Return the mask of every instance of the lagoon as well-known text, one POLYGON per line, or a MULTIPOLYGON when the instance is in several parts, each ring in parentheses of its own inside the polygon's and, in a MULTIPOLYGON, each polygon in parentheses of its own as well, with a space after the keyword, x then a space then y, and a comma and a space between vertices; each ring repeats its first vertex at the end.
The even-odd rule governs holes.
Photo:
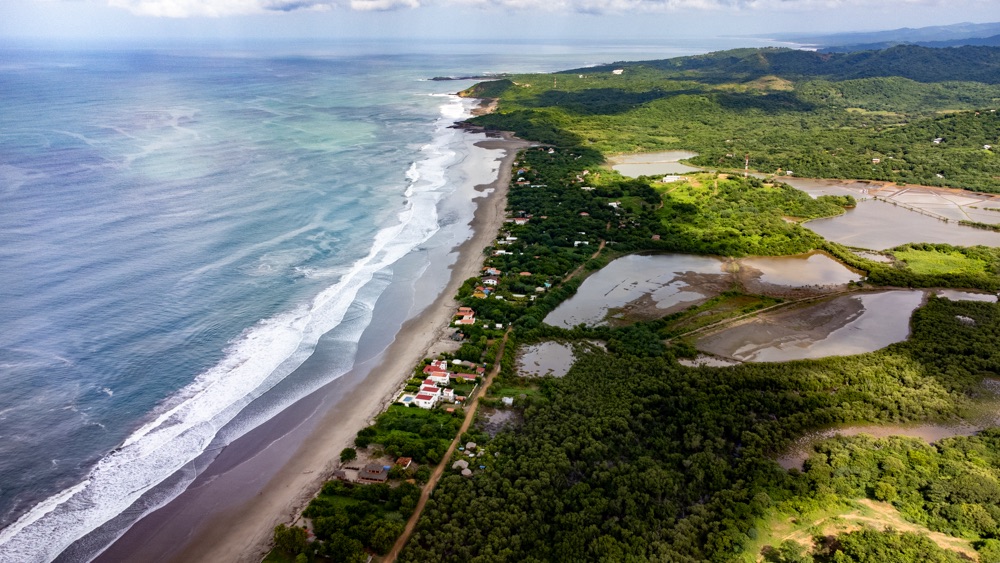
POLYGON ((754 319, 699 339, 695 346, 701 351, 734 360, 750 362, 778 362, 857 354, 874 351, 905 339, 909 333, 909 320, 912 313, 924 301, 924 292, 916 289, 852 294, 762 314, 754 319))
POLYGON ((696 157, 698 153, 687 151, 664 151, 666 152, 626 155, 618 156, 610 159, 613 169, 626 176, 635 178, 642 175, 655 176, 669 174, 681 174, 699 172, 699 168, 680 163, 679 161, 696 157))

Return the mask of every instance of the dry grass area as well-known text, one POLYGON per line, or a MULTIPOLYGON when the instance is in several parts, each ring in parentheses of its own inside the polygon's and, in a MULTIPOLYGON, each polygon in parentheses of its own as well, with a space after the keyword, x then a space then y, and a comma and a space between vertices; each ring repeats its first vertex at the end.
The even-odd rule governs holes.
POLYGON ((891 528, 901 532, 912 532, 926 536, 942 548, 955 551, 972 561, 978 561, 978 556, 970 541, 931 531, 924 526, 907 521, 891 504, 862 499, 847 506, 842 505, 830 510, 816 512, 800 518, 774 518, 767 525, 768 531, 762 533, 753 552, 758 554, 755 561, 763 561, 762 552, 766 546, 776 547, 787 539, 811 548, 815 536, 832 536, 859 529, 865 526, 878 529, 891 528))

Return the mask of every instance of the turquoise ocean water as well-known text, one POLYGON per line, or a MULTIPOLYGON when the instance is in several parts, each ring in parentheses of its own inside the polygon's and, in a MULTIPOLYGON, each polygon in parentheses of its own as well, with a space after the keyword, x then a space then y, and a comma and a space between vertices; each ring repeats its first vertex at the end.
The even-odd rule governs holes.
POLYGON ((717 45, 603 47, 439 45, 414 54, 399 46, 290 46, 265 52, 212 48, 49 50, 9 48, 0 51, 0 501, 0 562, 48 561, 89 532, 130 509, 143 495, 214 445, 225 444, 351 368, 357 348, 352 343, 371 321, 373 304, 392 281, 392 265, 446 230, 456 242, 469 232, 443 209, 473 205, 448 199, 465 180, 458 166, 468 155, 465 134, 448 126, 467 115, 473 103, 450 95, 472 81, 436 82, 427 77, 510 71, 549 71, 611 61, 704 52, 717 45), (322 371, 295 380, 288 378, 315 350, 321 336, 335 330, 344 343, 322 371))

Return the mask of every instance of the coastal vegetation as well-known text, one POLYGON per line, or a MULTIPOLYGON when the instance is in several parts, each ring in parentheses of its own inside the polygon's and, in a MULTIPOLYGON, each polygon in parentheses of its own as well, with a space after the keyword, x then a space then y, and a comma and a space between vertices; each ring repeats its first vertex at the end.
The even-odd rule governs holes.
MULTIPOLYGON (((912 315, 909 339, 866 354, 782 363, 747 363, 724 368, 683 366, 676 360, 697 354, 684 335, 710 324, 781 304, 782 299, 749 294, 737 286, 680 313, 597 326, 553 327, 543 319, 576 291, 587 273, 628 252, 651 251, 738 256, 779 256, 819 249, 867 275, 864 285, 1000 289, 1000 249, 915 243, 885 251, 889 262, 876 262, 803 228, 805 220, 836 215, 857 204, 851 197, 811 197, 778 181, 718 172, 694 173, 683 178, 625 177, 602 166, 607 153, 678 148, 698 150, 695 162, 721 169, 740 169, 749 151, 756 169, 833 177, 871 178, 1000 190, 1000 164, 985 146, 1000 136, 1000 120, 986 108, 1000 100, 1000 87, 980 65, 996 59, 957 49, 948 59, 910 49, 895 49, 865 57, 750 49, 662 62, 624 64, 551 76, 515 76, 478 85, 467 94, 499 99, 498 112, 473 119, 474 123, 552 145, 525 150, 514 165, 508 221, 487 253, 482 275, 467 280, 457 294, 462 305, 475 310, 478 322, 460 327, 459 359, 501 367, 484 404, 511 414, 512 425, 489 429, 485 418, 460 438, 477 443, 474 459, 468 452, 442 459, 460 427, 460 413, 393 406, 357 436, 355 446, 428 464, 443 462, 447 468, 400 557, 404 561, 725 561, 816 562, 883 561, 960 561, 955 545, 985 563, 1000 559, 1000 429, 931 444, 913 439, 836 438, 818 443, 801 470, 784 470, 774 459, 811 430, 847 424, 961 420, 991 396, 983 382, 1000 372, 1000 304, 931 298, 912 315), (523 377, 514 363, 517 347, 552 339, 575 344, 576 361, 564 377, 523 377), (828 528, 819 520, 853 514, 875 506, 860 525, 828 528), (796 534, 780 534, 776 522, 801 522, 796 534), (931 70, 951 65, 937 76, 961 82, 934 83, 931 70), (473 468, 447 464, 475 459, 473 468), (889 72, 910 60, 909 72, 889 72), (965 542, 947 543, 928 533, 965 542)), ((423 475, 396 473, 392 486, 329 483, 306 511, 315 539, 283 526, 274 532, 277 548, 310 560, 355 561, 360 553, 384 554, 413 510, 423 475)))
MULTIPOLYGON (((539 393, 525 398, 524 421, 515 432, 501 433, 487 446, 497 455, 495 469, 469 480, 456 476, 443 479, 404 558, 409 561, 512 560, 629 560, 726 561, 742 555, 760 531, 755 527, 783 502, 816 503, 821 492, 842 500, 873 495, 878 476, 868 486, 845 487, 816 473, 787 473, 769 458, 807 430, 824 425, 861 421, 903 421, 958 417, 999 356, 990 342, 1000 330, 998 306, 933 299, 913 317, 914 333, 910 340, 870 354, 782 364, 746 364, 729 368, 685 368, 642 346, 643 339, 619 338, 625 345, 612 352, 592 352, 579 359, 566 377, 542 381, 539 393), (975 318, 975 328, 962 324, 956 316, 975 318)), ((985 435, 980 449, 998 455, 997 442, 985 435)), ((942 497, 939 501, 950 507, 968 501, 962 497, 942 497)), ((840 473, 853 474, 852 464, 835 457, 840 473)))
POLYGON ((1000 85, 995 77, 1000 49, 983 47, 938 49, 902 46, 883 51, 832 55, 782 49, 744 49, 683 58, 580 69, 556 75, 556 81, 535 75, 519 75, 479 87, 470 94, 485 91, 500 99, 497 112, 470 120, 486 128, 514 130, 522 137, 560 146, 580 146, 611 154, 677 149, 697 151, 693 164, 722 170, 742 169, 748 155, 751 168, 762 172, 826 178, 857 178, 1000 192, 1000 160, 990 148, 1000 143, 1000 85))

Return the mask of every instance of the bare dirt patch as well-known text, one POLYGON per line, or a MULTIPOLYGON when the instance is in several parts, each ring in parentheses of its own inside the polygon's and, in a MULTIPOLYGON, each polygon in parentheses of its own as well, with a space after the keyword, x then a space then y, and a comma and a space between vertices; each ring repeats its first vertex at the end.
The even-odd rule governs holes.
POLYGON ((523 422, 523 416, 519 410, 515 409, 501 409, 489 407, 484 407, 481 412, 482 418, 478 425, 492 438, 503 431, 517 429, 523 422))
MULTIPOLYGON (((843 511, 828 512, 815 519, 795 519, 773 522, 771 528, 771 537, 767 543, 776 546, 789 539, 806 547, 812 547, 814 535, 831 536, 859 529, 866 526, 878 529, 889 527, 901 532, 909 532, 925 535, 943 549, 953 550, 974 561, 978 561, 978 555, 970 541, 930 530, 926 527, 905 520, 902 516, 892 505, 867 499, 863 499, 855 502, 853 507, 845 507, 843 511)), ((762 553, 756 560, 763 561, 762 553)))

